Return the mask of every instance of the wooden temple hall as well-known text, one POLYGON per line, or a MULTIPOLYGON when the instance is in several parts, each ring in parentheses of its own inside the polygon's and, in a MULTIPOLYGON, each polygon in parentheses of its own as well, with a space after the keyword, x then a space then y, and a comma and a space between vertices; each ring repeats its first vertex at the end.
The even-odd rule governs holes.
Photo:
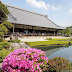
POLYGON ((60 30, 63 30, 64 28, 57 25, 50 20, 48 19, 47 15, 44 15, 33 12, 19 8, 15 7, 16 6, 6 5, 10 13, 8 16, 8 22, 11 22, 13 24, 13 28, 9 30, 11 31, 8 33, 12 34, 13 32, 13 34, 17 33, 22 34, 28 36, 38 36, 42 35, 49 36, 47 35, 51 36, 55 36, 53 35, 57 36, 58 34, 56 33, 60 30))

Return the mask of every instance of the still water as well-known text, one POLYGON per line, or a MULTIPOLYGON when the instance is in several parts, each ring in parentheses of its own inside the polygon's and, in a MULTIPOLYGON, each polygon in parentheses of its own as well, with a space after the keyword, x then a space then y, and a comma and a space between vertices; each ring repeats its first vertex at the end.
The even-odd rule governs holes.
POLYGON ((64 47, 53 49, 45 51, 48 57, 48 59, 51 59, 55 57, 63 57, 70 61, 71 63, 72 61, 72 46, 68 46, 70 47, 64 47))

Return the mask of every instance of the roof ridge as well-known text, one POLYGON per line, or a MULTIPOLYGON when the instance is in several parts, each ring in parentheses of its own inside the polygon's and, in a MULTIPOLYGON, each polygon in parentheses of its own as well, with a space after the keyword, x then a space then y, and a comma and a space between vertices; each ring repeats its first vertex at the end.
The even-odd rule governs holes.
POLYGON ((55 25, 59 27, 60 27, 60 26, 56 24, 48 18, 47 19, 55 25))
POLYGON ((56 24, 47 17, 47 19, 55 25, 59 27, 63 28, 65 28, 56 24))
POLYGON ((31 13, 42 16, 46 17, 47 15, 42 14, 31 11, 27 10, 26 9, 15 6, 7 4, 4 4, 8 7, 9 7, 17 9, 24 11, 31 13))

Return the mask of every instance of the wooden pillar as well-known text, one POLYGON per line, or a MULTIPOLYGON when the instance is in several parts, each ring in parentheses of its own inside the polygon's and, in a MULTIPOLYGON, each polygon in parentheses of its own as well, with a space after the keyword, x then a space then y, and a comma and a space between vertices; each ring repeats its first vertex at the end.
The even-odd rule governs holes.
POLYGON ((55 35, 55 29, 54 31, 54 37, 55 35))
POLYGON ((14 33, 14 27, 15 27, 13 23, 13 35, 14 33))
POLYGON ((57 37, 58 35, 58 29, 57 31, 57 37))

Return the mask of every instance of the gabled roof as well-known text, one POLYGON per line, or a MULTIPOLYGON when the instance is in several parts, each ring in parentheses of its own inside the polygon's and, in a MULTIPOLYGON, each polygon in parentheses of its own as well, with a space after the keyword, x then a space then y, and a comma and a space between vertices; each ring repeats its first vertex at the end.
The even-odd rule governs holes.
POLYGON ((64 29, 64 28, 57 25, 47 18, 47 15, 43 15, 33 12, 19 8, 15 7, 16 6, 6 5, 10 13, 8 17, 8 21, 12 23, 21 24, 35 26, 44 27, 58 29, 64 29))

